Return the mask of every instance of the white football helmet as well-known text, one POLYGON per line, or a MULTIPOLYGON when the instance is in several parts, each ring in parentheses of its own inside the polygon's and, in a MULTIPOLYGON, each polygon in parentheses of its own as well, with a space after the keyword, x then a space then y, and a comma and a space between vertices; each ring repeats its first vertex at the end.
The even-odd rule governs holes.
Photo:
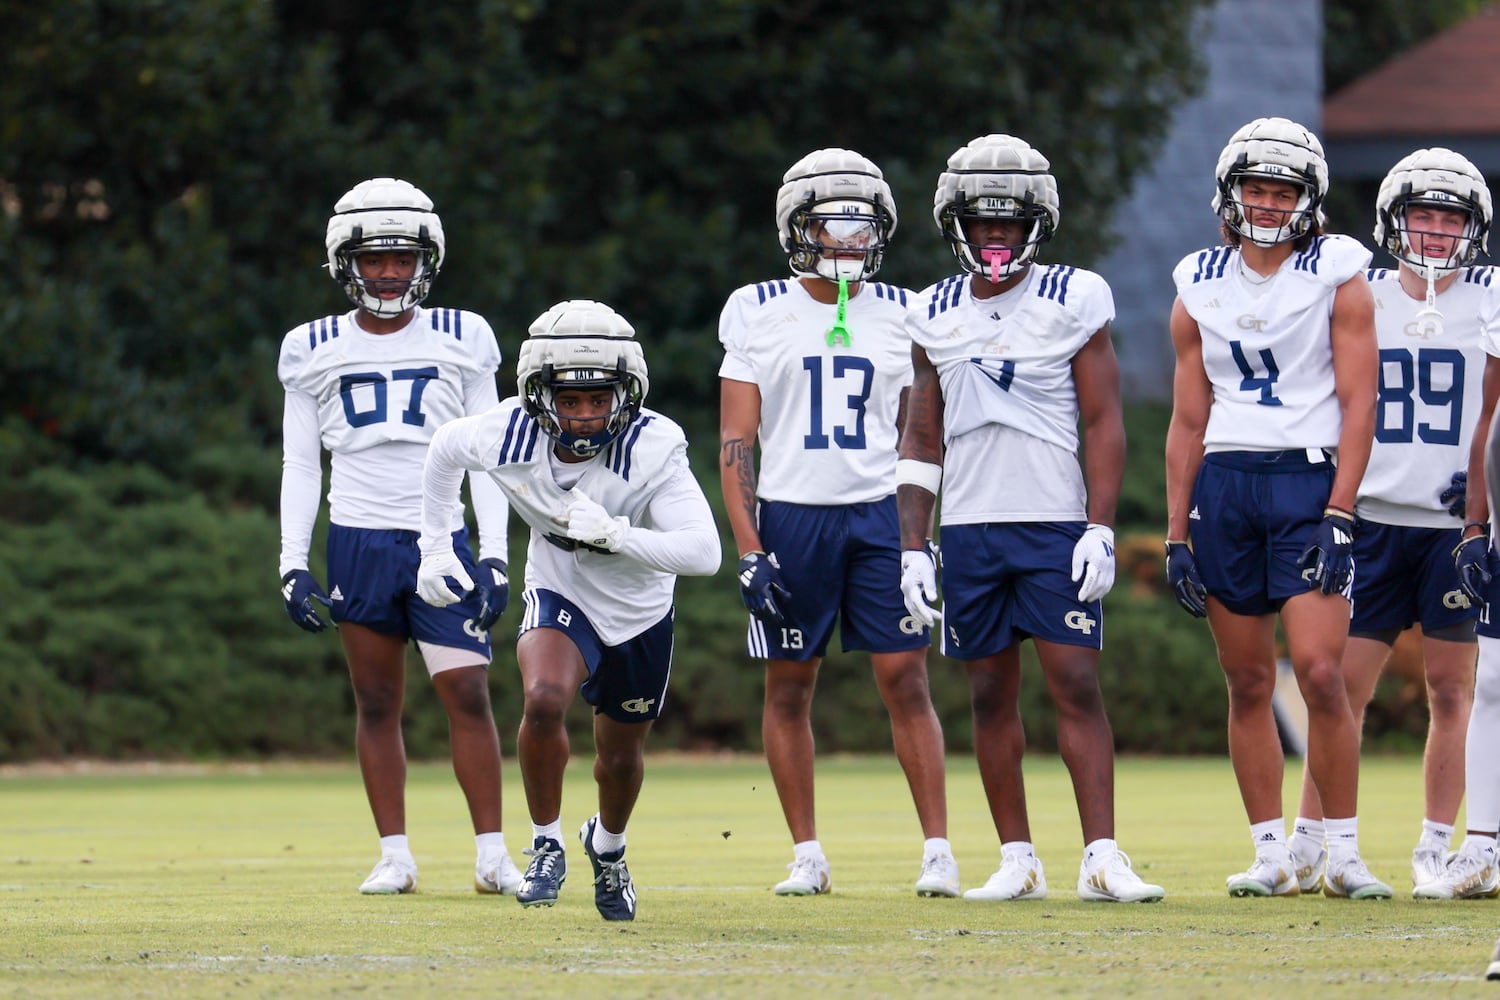
POLYGON ((639 412, 649 388, 648 372, 641 345, 634 340, 635 329, 608 305, 590 300, 567 300, 554 305, 531 324, 527 341, 521 346, 517 361, 518 388, 528 414, 537 419, 545 433, 576 455, 587 458, 596 455, 622 433, 639 412), (615 401, 602 430, 586 437, 565 432, 556 410, 555 393, 563 389, 610 389, 615 401))
POLYGON ((394 317, 424 301, 444 260, 445 245, 441 223, 428 196, 405 180, 383 177, 360 182, 338 200, 327 227, 326 242, 329 270, 354 305, 378 316, 394 317), (374 292, 360 275, 354 259, 357 253, 404 250, 416 254, 417 262, 415 273, 400 298, 384 299, 374 292))
POLYGON ((1414 151, 1399 161, 1384 178, 1377 197, 1377 216, 1374 234, 1375 241, 1393 256, 1425 275, 1429 271, 1439 278, 1473 262, 1481 250, 1487 251, 1487 235, 1492 222, 1492 199, 1485 178, 1473 163, 1461 154, 1441 146, 1414 151), (1465 213, 1468 218, 1463 234, 1456 242, 1453 253, 1445 257, 1428 257, 1421 252, 1420 232, 1407 228, 1406 208, 1416 205, 1465 213))
POLYGON ((793 272, 800 276, 857 282, 872 277, 880 268, 889 240, 898 226, 893 194, 880 169, 870 160, 856 152, 840 148, 826 148, 807 154, 786 172, 777 196, 777 230, 793 272))
POLYGON ((1296 122, 1281 117, 1258 118, 1236 131, 1220 154, 1216 170, 1217 189, 1211 204, 1230 231, 1258 246, 1267 247, 1298 239, 1324 220, 1322 204, 1328 190, 1328 170, 1322 146, 1317 136, 1296 122), (1247 222, 1241 195, 1242 182, 1248 177, 1293 184, 1302 190, 1296 207, 1289 212, 1278 226, 1256 226, 1247 222))
POLYGON ((949 157, 945 171, 940 175, 934 199, 933 216, 953 252, 965 270, 994 282, 1023 270, 1033 261, 1041 245, 1052 238, 1060 222, 1060 204, 1056 182, 1047 159, 1025 140, 1005 134, 991 134, 974 139, 949 157), (963 226, 966 220, 981 218, 1016 220, 1029 223, 1024 240, 1015 246, 987 246, 971 241, 963 226))

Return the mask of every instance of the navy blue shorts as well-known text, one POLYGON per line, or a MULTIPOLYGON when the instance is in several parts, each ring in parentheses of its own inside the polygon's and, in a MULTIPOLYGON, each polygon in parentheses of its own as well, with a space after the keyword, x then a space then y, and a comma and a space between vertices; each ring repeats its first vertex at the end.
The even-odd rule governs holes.
POLYGON ((1462 527, 1434 528, 1399 526, 1361 520, 1355 533, 1354 552, 1359 571, 1354 589, 1351 633, 1375 633, 1394 629, 1402 630, 1419 621, 1425 634, 1474 620, 1479 614, 1462 591, 1452 553, 1460 538, 1462 527))
POLYGON ((1102 649, 1102 603, 1078 601, 1080 583, 1071 579, 1073 549, 1087 526, 1082 521, 1049 523, 996 523, 946 526, 941 529, 944 654, 960 660, 973 660, 999 653, 1030 635, 1050 642, 1102 649))
MULTIPOLYGON (((489 635, 471 624, 479 609, 478 597, 472 596, 442 609, 429 605, 416 594, 416 581, 420 558, 417 532, 404 530, 355 528, 331 524, 327 540, 328 592, 332 602, 332 620, 362 625, 383 634, 418 640, 440 646, 474 650, 488 663, 491 650, 489 635)), ((476 563, 470 550, 466 528, 453 533, 455 551, 472 578, 476 563)))
POLYGON ((1335 469, 1321 451, 1313 461, 1304 450, 1273 452, 1218 452, 1205 455, 1193 490, 1189 529, 1194 554, 1207 592, 1235 614, 1257 616, 1276 612, 1287 599, 1307 592, 1316 586, 1304 579, 1297 564, 1302 553, 1313 540, 1329 498, 1335 469))
POLYGON ((930 645, 929 631, 908 614, 901 593, 900 538, 895 497, 873 502, 838 506, 805 505, 764 501, 759 508, 760 534, 765 551, 776 555, 784 584, 791 595, 783 626, 770 626, 751 616, 746 646, 750 657, 802 661, 825 656, 835 625, 839 625, 842 649, 885 653, 920 648, 930 645))
POLYGON ((1500 638, 1500 555, 1492 545, 1488 552, 1488 565, 1491 575, 1491 581, 1486 594, 1486 603, 1480 610, 1475 627, 1476 635, 1489 638, 1500 638))
POLYGON ((657 719, 663 706, 671 670, 674 641, 673 611, 643 633, 615 646, 604 646, 584 611, 558 593, 538 588, 523 591, 524 613, 517 637, 534 628, 549 628, 564 632, 579 650, 590 674, 579 689, 584 699, 598 713, 624 723, 642 723, 657 719))

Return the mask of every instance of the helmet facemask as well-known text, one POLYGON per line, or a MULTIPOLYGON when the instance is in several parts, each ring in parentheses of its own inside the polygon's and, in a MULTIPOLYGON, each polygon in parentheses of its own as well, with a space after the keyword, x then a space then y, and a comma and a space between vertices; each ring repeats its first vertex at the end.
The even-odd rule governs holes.
POLYGON ((1444 192, 1425 192, 1418 195, 1400 197, 1389 211, 1389 249, 1393 256, 1423 276, 1443 277, 1472 262, 1477 257, 1483 235, 1477 207, 1444 192), (1463 215, 1464 219, 1460 234, 1433 227, 1417 228, 1408 220, 1411 210, 1423 208, 1463 215), (1451 252, 1428 254, 1427 249, 1439 250, 1444 245, 1451 245, 1451 252))
POLYGON ((959 201, 946 206, 940 215, 940 225, 945 238, 965 269, 994 283, 1021 272, 1034 260, 1042 244, 1050 240, 1053 234, 1052 217, 1046 209, 1035 201, 1029 190, 1023 199, 988 197, 959 201), (1014 220, 1025 226, 1024 238, 1013 245, 972 240, 965 225, 973 221, 987 219, 1014 220))
POLYGON ((833 281, 860 282, 872 277, 880 268, 891 230, 890 216, 879 203, 855 199, 838 199, 814 203, 810 198, 805 207, 794 210, 788 222, 791 235, 789 260, 792 270, 800 275, 821 277, 833 281))
POLYGON ((433 263, 439 254, 436 245, 422 233, 415 239, 404 237, 380 236, 364 239, 356 226, 353 238, 335 251, 336 272, 350 301, 361 309, 380 317, 396 317, 427 299, 437 271, 433 263), (373 253, 412 254, 415 258, 415 268, 410 279, 383 279, 363 276, 358 265, 358 256, 373 253), (386 298, 380 293, 398 289, 402 294, 393 298, 386 298))
POLYGON ((557 368, 551 363, 544 364, 541 370, 527 379, 523 394, 527 412, 537 419, 543 431, 565 449, 582 458, 591 458, 615 441, 638 414, 644 397, 644 390, 640 379, 628 370, 625 357, 621 357, 614 369, 590 368, 557 368), (570 390, 593 392, 607 390, 612 395, 612 404, 603 417, 582 419, 559 413, 556 400, 557 393, 570 390), (565 428, 579 423, 600 424, 599 430, 587 435, 573 433, 565 428))
POLYGON ((1264 165, 1256 165, 1232 172, 1226 183, 1221 217, 1230 230, 1248 242, 1261 247, 1270 247, 1298 239, 1310 230, 1315 220, 1314 200, 1307 181, 1290 173, 1266 170, 1264 165), (1300 192, 1295 206, 1289 210, 1259 206, 1246 206, 1243 191, 1246 180, 1256 180, 1293 185, 1300 192), (1249 221, 1252 215, 1276 213, 1282 220, 1275 226, 1260 226, 1249 221))

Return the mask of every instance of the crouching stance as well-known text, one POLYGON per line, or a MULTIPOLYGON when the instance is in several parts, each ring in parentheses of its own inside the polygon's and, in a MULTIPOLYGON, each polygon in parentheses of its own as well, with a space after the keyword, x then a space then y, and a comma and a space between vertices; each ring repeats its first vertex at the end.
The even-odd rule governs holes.
POLYGON ((517 364, 519 395, 478 416, 452 422, 434 437, 425 466, 419 594, 438 606, 460 600, 474 586, 451 542, 460 514, 459 485, 465 470, 486 470, 531 529, 517 654, 525 698, 517 751, 535 836, 517 899, 525 906, 554 904, 567 872, 561 825, 562 778, 570 753, 565 717, 576 690, 593 706, 598 812, 584 823, 579 837, 593 869, 596 907, 607 920, 632 920, 637 896, 625 862, 625 830, 642 785, 644 740, 665 699, 673 648, 673 592, 677 575, 711 575, 720 565, 720 543, 709 505, 687 462, 685 437, 678 424, 642 406, 649 385, 644 357, 630 324, 605 304, 578 299, 557 304, 533 322, 517 364))

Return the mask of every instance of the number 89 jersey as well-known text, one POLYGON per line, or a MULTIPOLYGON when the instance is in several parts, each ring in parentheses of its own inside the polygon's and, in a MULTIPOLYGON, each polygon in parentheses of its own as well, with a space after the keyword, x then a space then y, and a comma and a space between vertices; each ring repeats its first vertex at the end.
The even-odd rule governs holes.
POLYGON ((755 384, 761 395, 759 438, 761 451, 757 491, 759 499, 811 505, 841 505, 877 501, 895 493, 895 465, 901 392, 912 383, 911 344, 904 327, 909 291, 882 282, 865 282, 846 303, 847 339, 828 336, 836 320, 836 306, 816 301, 797 279, 778 279, 740 288, 730 296, 721 314, 719 336, 726 353, 719 372, 721 378, 755 384))
POLYGON ((1273 275, 1261 282, 1247 277, 1239 249, 1225 245, 1188 254, 1172 272, 1180 302, 1201 330, 1203 366, 1212 386, 1213 400, 1204 439, 1205 452, 1336 448, 1341 428, 1341 410, 1336 396, 1329 323, 1335 289, 1367 268, 1372 253, 1356 241, 1342 234, 1315 237, 1306 249, 1294 252, 1273 275))

